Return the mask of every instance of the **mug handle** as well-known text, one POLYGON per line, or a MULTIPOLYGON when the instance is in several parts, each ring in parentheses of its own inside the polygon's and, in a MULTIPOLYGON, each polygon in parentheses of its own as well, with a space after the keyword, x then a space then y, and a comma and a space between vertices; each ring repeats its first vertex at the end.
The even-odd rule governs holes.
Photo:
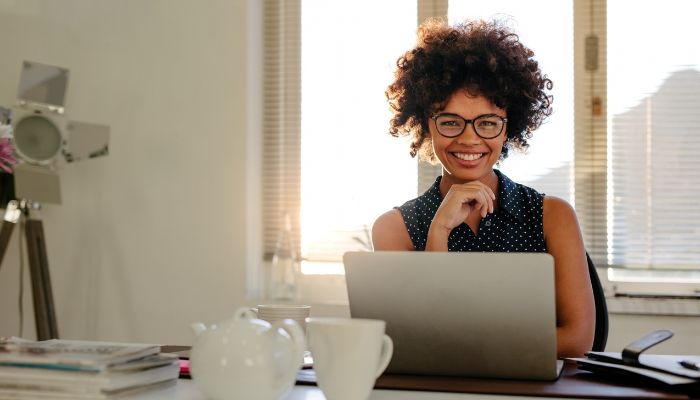
POLYGON ((392 357, 393 353, 393 341, 386 333, 383 337, 383 341, 382 348, 379 361, 379 366, 376 373, 375 378, 378 378, 384 371, 387 367, 392 357))
POLYGON ((297 373, 301 368, 303 364, 303 358, 306 345, 305 334, 297 322, 291 319, 283 319, 272 324, 270 332, 276 332, 278 328, 281 328, 287 332, 290 336, 294 346, 294 353, 290 364, 286 370, 283 378, 278 381, 278 385, 285 385, 289 382, 295 381, 297 373))

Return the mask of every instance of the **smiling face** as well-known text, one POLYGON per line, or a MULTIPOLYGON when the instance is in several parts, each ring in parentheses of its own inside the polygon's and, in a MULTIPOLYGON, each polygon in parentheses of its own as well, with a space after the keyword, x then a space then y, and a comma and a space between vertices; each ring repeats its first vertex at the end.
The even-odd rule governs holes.
MULTIPOLYGON (((450 138, 442 136, 437 130, 435 119, 430 119, 428 124, 434 153, 443 166, 443 184, 448 188, 453 184, 479 180, 492 187, 497 181, 493 167, 499 159, 503 145, 506 139, 506 126, 496 138, 484 139, 476 134, 471 123, 467 124, 463 132, 458 136, 450 138)), ((501 117, 507 117, 505 110, 500 108, 481 95, 473 96, 464 90, 459 90, 450 97, 445 107, 439 114, 455 114, 467 120, 471 120, 482 115, 494 114, 501 117)))

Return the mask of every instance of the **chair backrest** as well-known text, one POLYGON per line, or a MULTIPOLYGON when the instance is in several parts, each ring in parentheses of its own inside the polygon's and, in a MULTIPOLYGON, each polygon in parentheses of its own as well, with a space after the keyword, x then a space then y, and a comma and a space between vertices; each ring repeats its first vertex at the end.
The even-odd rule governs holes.
POLYGON ((587 252, 586 254, 587 260, 591 284, 593 292, 595 305, 595 312, 596 316, 595 323, 595 329, 594 340, 592 348, 593 351, 604 351, 606 345, 609 327, 608 322, 608 314, 605 294, 595 266, 587 252))

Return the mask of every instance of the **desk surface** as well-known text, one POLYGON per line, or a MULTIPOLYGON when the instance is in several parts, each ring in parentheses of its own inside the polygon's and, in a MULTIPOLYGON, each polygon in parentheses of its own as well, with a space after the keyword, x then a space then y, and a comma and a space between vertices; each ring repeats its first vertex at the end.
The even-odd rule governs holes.
MULTIPOLYGON (((580 372, 572 365, 566 370, 561 378, 554 382, 533 382, 478 379, 465 379, 430 377, 409 377, 383 376, 376 385, 386 389, 375 389, 369 400, 472 400, 476 399, 499 400, 568 399, 572 398, 583 399, 598 399, 602 398, 623 399, 686 399, 693 398, 683 394, 660 391, 650 387, 625 385, 621 382, 612 383, 591 378, 590 374, 580 372), (436 385, 445 385, 448 389, 463 391, 469 393, 444 392, 428 391, 436 385), (412 390, 391 389, 394 387, 408 387, 412 390)), ((143 392, 129 396, 124 400, 207 400, 191 379, 179 379, 175 385, 143 392)), ((324 394, 315 386, 298 384, 283 400, 325 400, 324 394)))
MULTIPOLYGON (((411 391, 383 390, 374 390, 369 400, 473 400, 477 399, 500 400, 532 400, 537 397, 527 396, 490 395, 478 394, 467 394, 411 391)), ((179 379, 177 384, 163 389, 147 391, 140 394, 131 396, 124 400, 207 400, 205 396, 199 391, 191 380, 179 379)), ((303 386, 297 385, 293 389, 283 400, 326 400, 320 389, 314 386, 303 386)), ((550 397, 547 399, 558 399, 550 397)))
MULTIPOLYGON (((553 400, 560 399, 566 399, 567 397, 549 397, 492 394, 474 393, 458 393, 390 390, 374 389, 369 400, 473 400, 477 399, 492 400, 522 400, 545 399, 553 400)), ((198 390, 193 381, 184 379, 180 379, 175 385, 166 388, 144 392, 124 399, 126 400, 207 400, 205 396, 198 390)), ((320 389, 314 386, 297 385, 283 400, 326 400, 320 389)), ((597 397, 576 397, 580 399, 594 399, 597 397)))
MULTIPOLYGON (((689 399, 688 393, 693 389, 694 398, 700 398, 700 387, 675 389, 660 384, 643 381, 637 378, 618 376, 603 376, 580 370, 574 362, 566 362, 560 378, 554 381, 507 380, 499 379, 447 377, 434 376, 382 375, 376 382, 375 389, 428 392, 450 392, 464 394, 510 396, 529 396, 537 398, 580 398, 617 399, 689 399)), ((297 377, 297 384, 307 381, 315 382, 314 370, 301 370, 297 377)))
POLYGON ((641 381, 639 378, 616 376, 603 376, 579 369, 575 363, 566 361, 561 376, 556 381, 537 381, 436 377, 404 377, 387 375, 380 377, 377 387, 392 389, 397 388, 403 389, 424 390, 434 388, 445 388, 458 392, 509 395, 526 395, 542 397, 628 399, 687 399, 688 395, 682 392, 672 390, 660 384, 641 381))
MULTIPOLYGON (((700 392, 694 392, 694 397, 654 384, 647 384, 637 379, 620 377, 612 378, 607 376, 603 377, 578 369, 574 363, 566 362, 561 376, 558 380, 549 382, 488 379, 387 375, 382 375, 378 380, 370 400, 416 400, 420 399, 431 400, 489 399, 494 400, 537 399, 564 399, 568 398, 589 399, 680 399, 700 398, 700 392)), ((128 398, 130 400, 151 400, 180 399, 205 400, 204 396, 191 380, 181 379, 174 386, 142 393, 128 398)), ((308 382, 315 382, 314 370, 300 370, 297 379, 298 383, 284 400, 321 400, 325 399, 320 389, 308 382)), ((169 346, 168 351, 176 351, 182 349, 169 346)))

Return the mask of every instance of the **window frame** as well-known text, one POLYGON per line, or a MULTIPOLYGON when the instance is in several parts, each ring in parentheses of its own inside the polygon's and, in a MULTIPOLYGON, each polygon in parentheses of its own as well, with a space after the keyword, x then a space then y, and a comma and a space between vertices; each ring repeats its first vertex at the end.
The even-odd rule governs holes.
MULTIPOLYGON (((263 299, 265 274, 268 269, 275 232, 279 231, 279 215, 286 207, 294 216, 300 205, 300 154, 284 154, 279 171, 287 176, 272 177, 261 173, 261 165, 267 158, 263 152, 279 152, 278 148, 271 147, 270 137, 281 133, 266 131, 261 125, 262 111, 279 113, 281 119, 298 122, 298 126, 282 132, 284 139, 300 142, 301 90, 300 74, 301 0, 266 0, 262 2, 248 1, 252 21, 259 21, 259 25, 251 23, 250 38, 261 37, 258 41, 249 41, 248 62, 250 71, 262 71, 256 75, 263 82, 249 85, 249 140, 248 144, 249 154, 259 154, 250 158, 247 190, 249 210, 248 231, 249 243, 253 243, 248 256, 248 298, 263 299), (299 68, 267 70, 270 56, 295 65, 299 68), (278 71, 292 71, 292 75, 276 76, 274 91, 267 83, 278 71), (277 56, 270 48, 271 42, 278 49, 277 56), (278 42, 271 41, 270 35, 277 35, 278 42), (282 14, 291 10, 291 16, 282 14), (270 26, 277 26, 271 33, 270 26), (295 54, 290 48, 298 49, 295 54)), ((664 282, 648 282, 644 284, 611 279, 607 262, 607 203, 608 173, 607 78, 607 14, 607 0, 574 0, 574 181, 575 189, 574 202, 587 250, 598 268, 600 277, 610 296, 617 292, 694 293, 700 292, 700 283, 681 284, 664 282)), ((323 304, 347 304, 344 276, 319 274, 300 276, 300 300, 323 304)), ((430 17, 447 18, 448 0, 418 0, 418 23, 430 17)), ((418 161, 418 193, 422 193, 440 172, 440 167, 418 161)), ((296 242, 299 247, 299 221, 293 221, 296 242)))

